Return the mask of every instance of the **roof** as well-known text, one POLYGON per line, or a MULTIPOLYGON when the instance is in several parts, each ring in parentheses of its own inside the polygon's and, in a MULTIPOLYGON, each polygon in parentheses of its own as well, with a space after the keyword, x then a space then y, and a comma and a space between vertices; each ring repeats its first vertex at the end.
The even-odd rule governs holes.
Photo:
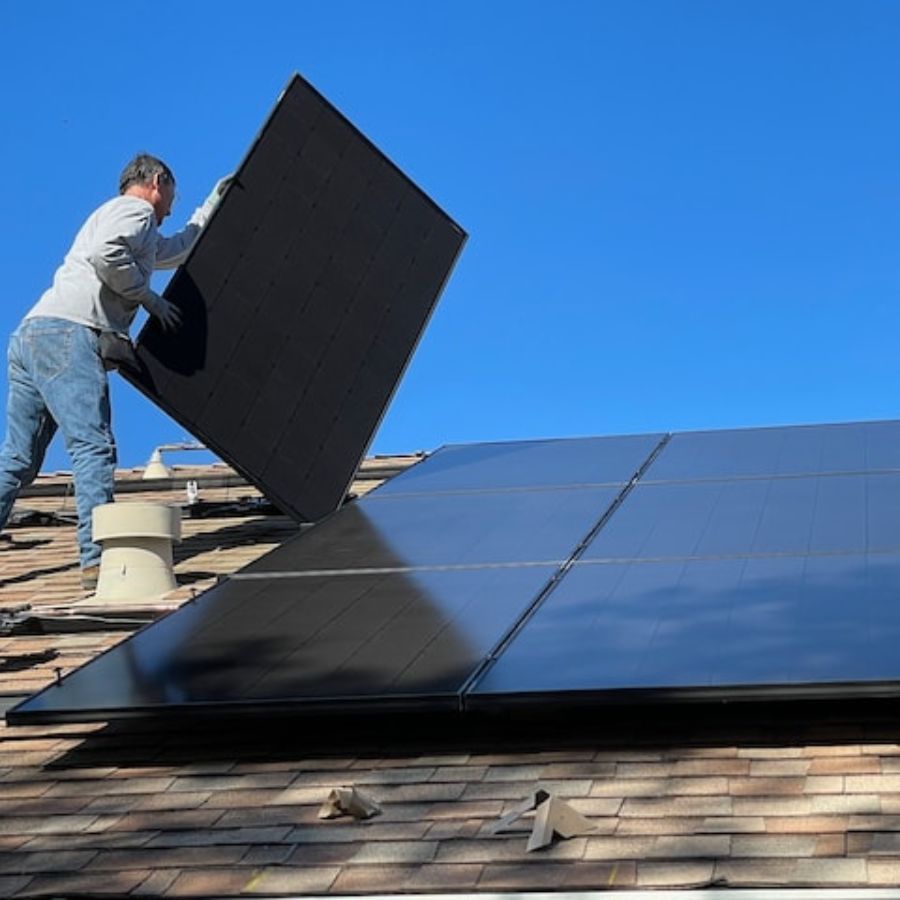
MULTIPOLYGON (((175 730, 148 721, 0 728, 0 895, 133 894, 142 896, 338 894, 758 885, 859 887, 900 883, 900 732, 891 703, 747 707, 605 711, 595 719, 514 722, 490 719, 450 732, 429 721, 400 732, 389 718, 371 722, 335 719, 300 726, 293 721, 232 721, 175 730), (594 830, 528 853, 529 818, 520 819, 521 830, 495 835, 492 824, 540 786, 588 818, 594 830), (320 819, 317 812, 333 788, 354 785, 372 796, 383 810, 371 820, 320 819)), ((132 628, 79 592, 73 525, 64 523, 12 528, 13 543, 0 549, 0 609, 30 604, 26 614, 57 618, 51 633, 0 636, 0 707, 18 700, 124 638, 132 628), (96 620, 89 631, 59 631, 75 612, 96 620)), ((204 502, 235 502, 209 518, 186 518, 175 556, 179 588, 151 607, 130 610, 138 620, 173 608, 297 532, 291 520, 253 508, 257 492, 221 467, 182 467, 161 490, 137 494, 140 472, 119 472, 119 498, 184 503, 186 479, 198 479, 204 502)), ((44 477, 17 506, 71 519, 67 475, 44 477)), ((367 461, 354 491, 367 491, 385 472, 416 462, 408 458, 367 461)))

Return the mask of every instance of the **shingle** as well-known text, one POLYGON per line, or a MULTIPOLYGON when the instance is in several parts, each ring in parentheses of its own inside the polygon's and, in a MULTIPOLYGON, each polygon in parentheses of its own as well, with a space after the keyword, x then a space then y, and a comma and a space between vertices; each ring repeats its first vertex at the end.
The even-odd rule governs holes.
POLYGON ((900 859, 870 859, 867 864, 868 883, 874 886, 882 886, 896 887, 900 882, 900 859))
POLYGON ((180 874, 180 870, 176 869, 160 870, 152 872, 140 885, 133 890, 132 894, 136 896, 159 897, 166 893, 168 889, 180 874))
POLYGON ((735 796, 795 796, 803 794, 806 783, 806 777, 758 777, 751 777, 731 778, 728 783, 728 792, 735 796))
POLYGON ((735 835, 732 840, 731 855, 736 858, 759 857, 787 857, 794 858, 813 855, 816 847, 816 837, 801 835, 757 835, 735 835))
POLYGON ((127 812, 119 816, 102 817, 108 822, 107 828, 112 831, 153 830, 165 831, 192 828, 206 828, 216 824, 223 814, 221 809, 205 808, 191 809, 140 811, 127 812))
POLYGON ((781 886, 790 885, 794 871, 795 860, 754 859, 752 860, 721 860, 716 862, 713 875, 714 881, 722 880, 728 887, 749 887, 761 885, 776 885, 781 886))
POLYGON ((711 882, 713 876, 714 862, 681 862, 665 863, 639 862, 637 868, 637 878, 636 882, 638 887, 663 887, 678 888, 701 887, 705 886, 711 882))
POLYGON ((570 868, 570 864, 555 862, 544 862, 539 867, 529 862, 521 863, 491 863, 484 866, 482 875, 478 882, 478 891, 516 891, 559 890, 565 882, 566 875, 570 868))
POLYGON ((838 832, 842 833, 847 830, 851 817, 841 815, 825 816, 815 816, 768 817, 764 819, 766 831, 770 833, 820 833, 838 832))
POLYGON ((811 805, 810 810, 815 814, 836 814, 849 813, 876 814, 889 811, 882 805, 882 798, 875 794, 853 794, 851 795, 811 795, 810 800, 811 805))
POLYGON ((810 760, 809 775, 821 775, 834 774, 838 775, 851 774, 879 774, 882 770, 882 761, 876 757, 866 756, 820 756, 810 760))
POLYGON ((97 816, 77 815, 61 815, 52 817, 12 817, 0 820, 0 834, 77 834, 87 829, 97 820, 97 816))
POLYGON ((562 886, 567 889, 574 890, 594 890, 633 887, 636 883, 636 864, 632 861, 617 861, 609 863, 583 860, 566 866, 566 876, 562 886))
POLYGON ((283 827, 219 829, 218 830, 196 829, 185 831, 173 831, 160 834, 147 843, 149 847, 175 848, 180 847, 202 847, 233 844, 275 843, 287 837, 291 830, 288 826, 283 827))
POLYGON ((286 841, 290 843, 346 843, 372 841, 403 841, 416 840, 424 836, 429 826, 429 822, 389 823, 382 823, 376 818, 360 824, 353 820, 341 819, 330 821, 323 821, 316 825, 290 829, 286 841))
POLYGON ((728 797, 695 796, 697 797, 678 797, 655 800, 637 799, 626 799, 621 810, 621 815, 625 817, 646 817, 713 816, 738 814, 736 806, 737 802, 728 797))
POLYGON ((135 889, 149 877, 150 871, 121 871, 105 873, 101 878, 90 872, 84 872, 64 874, 44 874, 33 878, 26 886, 27 895, 48 896, 53 897, 86 894, 111 894, 124 895, 135 889))
POLYGON ((96 856, 95 851, 68 851, 60 850, 53 852, 5 852, 0 855, 0 874, 7 875, 18 875, 28 873, 53 872, 71 872, 79 870, 96 856))
POLYGON ((305 867, 299 868, 279 867, 265 869, 248 881, 244 887, 244 892, 251 894, 310 893, 322 893, 329 889, 337 877, 338 869, 334 867, 305 867))
POLYGON ((30 838, 24 848, 28 851, 51 851, 79 849, 83 850, 114 849, 128 849, 145 845, 157 832, 93 832, 82 834, 63 834, 41 835, 30 838))
POLYGON ((503 801, 456 801, 432 804, 419 814, 419 818, 431 820, 467 818, 478 818, 491 819, 499 817, 503 811, 504 805, 503 801))
POLYGON ((657 798, 661 796, 665 796, 668 790, 668 780, 664 778, 656 779, 631 778, 625 779, 616 778, 598 781, 593 784, 589 792, 590 797, 638 797, 657 798))
POLYGON ((269 825, 301 825, 322 824, 318 817, 318 806, 299 806, 263 805, 259 807, 239 807, 227 812, 223 808, 220 812, 220 816, 215 823, 217 827, 225 828, 236 827, 257 827, 269 825))
POLYGON ((103 851, 97 854, 91 863, 91 870, 103 871, 112 870, 179 868, 205 866, 219 866, 235 864, 248 852, 248 845, 232 845, 230 846, 218 846, 135 849, 123 851, 103 851))
POLYGON ((844 780, 846 793, 868 794, 877 793, 900 793, 900 775, 847 775, 844 780))
POLYGON ((518 860, 538 863, 553 859, 581 859, 584 855, 586 843, 585 838, 574 838, 569 840, 559 841, 540 851, 532 853, 526 852, 527 834, 503 838, 487 838, 480 840, 460 840, 441 843, 438 847, 436 858, 438 862, 449 863, 492 863, 513 860, 518 860))
POLYGON ((32 880, 31 876, 0 876, 0 896, 11 897, 18 892, 23 890, 32 880))
POLYGON ((350 866, 341 870, 335 870, 336 878, 328 889, 331 893, 338 894, 396 892, 406 890, 406 886, 416 877, 419 867, 415 866, 393 866, 385 865, 363 866, 350 866))
POLYGON ((417 868, 405 882, 406 889, 410 891, 460 891, 474 889, 480 878, 483 870, 483 866, 476 864, 443 864, 434 863, 417 868))
POLYGON ((420 841, 386 841, 363 844, 347 862, 353 864, 402 864, 425 863, 429 862, 434 858, 439 844, 435 841, 418 840, 420 841))
POLYGON ((585 852, 585 859, 635 859, 658 858, 673 859, 689 857, 700 858, 716 858, 729 855, 731 837, 726 835, 684 835, 680 836, 637 837, 611 837, 589 838, 585 852))
POLYGON ((487 772, 487 767, 483 766, 440 766, 435 768, 429 780, 437 782, 459 782, 474 783, 482 780, 487 772))
POLYGON ((240 894, 258 876, 250 869, 228 868, 226 869, 203 869, 182 871, 166 891, 166 896, 224 896, 240 894))
POLYGON ((799 885, 819 885, 823 886, 836 885, 858 885, 867 881, 867 862, 862 859, 805 859, 797 860, 791 877, 793 882, 799 885))

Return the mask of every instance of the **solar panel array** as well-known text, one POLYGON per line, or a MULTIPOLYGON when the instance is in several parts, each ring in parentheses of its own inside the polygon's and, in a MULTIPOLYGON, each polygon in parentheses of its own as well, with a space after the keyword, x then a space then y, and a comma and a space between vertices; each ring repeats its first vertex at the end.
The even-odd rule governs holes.
POLYGON ((211 591, 9 712, 11 721, 105 719, 124 715, 205 711, 476 710, 603 702, 887 694, 899 695, 900 583, 900 422, 448 446, 267 555, 211 591))
POLYGON ((318 519, 338 507, 424 328, 466 237, 462 230, 308 83, 297 75, 288 86, 186 262, 175 274, 164 292, 184 313, 180 330, 167 334, 151 318, 136 343, 141 372, 124 374, 151 399, 299 521, 318 519))

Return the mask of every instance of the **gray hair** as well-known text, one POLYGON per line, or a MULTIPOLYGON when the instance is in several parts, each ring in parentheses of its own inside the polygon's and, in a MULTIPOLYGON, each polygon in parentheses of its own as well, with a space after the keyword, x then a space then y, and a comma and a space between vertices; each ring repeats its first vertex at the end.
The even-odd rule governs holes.
POLYGON ((149 154, 142 153, 135 156, 125 167, 120 174, 119 183, 119 193, 124 194, 132 185, 142 185, 151 183, 158 175, 162 181, 174 184, 175 178, 170 168, 161 160, 149 154))

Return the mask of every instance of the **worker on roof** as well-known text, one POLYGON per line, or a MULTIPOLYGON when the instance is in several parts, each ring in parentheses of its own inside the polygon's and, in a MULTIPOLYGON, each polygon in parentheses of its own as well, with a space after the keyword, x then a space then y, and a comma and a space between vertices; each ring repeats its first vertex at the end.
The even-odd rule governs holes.
POLYGON ((10 337, 8 359, 9 385, 6 438, 0 450, 0 528, 5 526, 20 488, 31 483, 41 467, 49 442, 59 428, 73 465, 78 517, 77 531, 83 588, 90 590, 96 586, 101 547, 92 541, 92 512, 95 506, 113 501, 116 448, 112 432, 107 370, 121 360, 123 347, 130 350, 127 333, 140 305, 167 330, 176 329, 182 320, 178 308, 149 287, 154 268, 174 268, 183 261, 231 179, 220 180, 202 206, 196 210, 183 230, 166 239, 157 229, 171 212, 176 188, 174 174, 161 159, 140 153, 121 171, 118 196, 104 203, 87 218, 48 289, 10 337))

